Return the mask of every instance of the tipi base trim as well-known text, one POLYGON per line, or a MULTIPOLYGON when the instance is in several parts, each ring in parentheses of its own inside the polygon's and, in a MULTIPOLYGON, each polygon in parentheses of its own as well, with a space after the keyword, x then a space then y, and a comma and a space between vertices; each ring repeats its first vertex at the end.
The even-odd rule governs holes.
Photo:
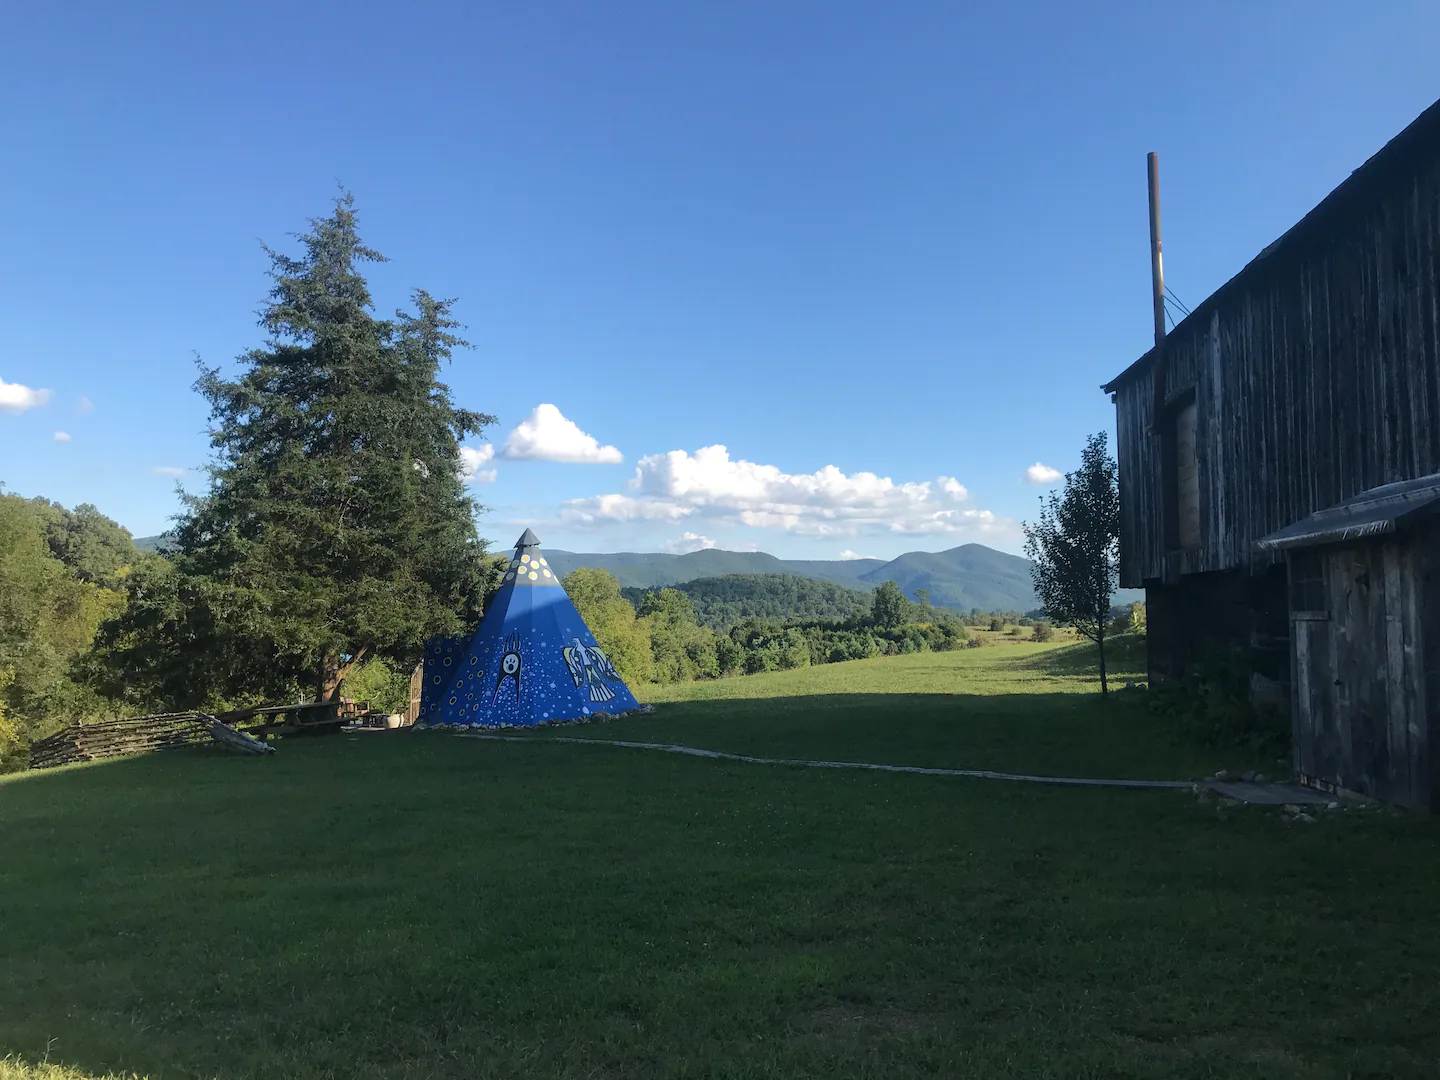
POLYGON ((652 705, 642 704, 636 708, 617 713, 596 712, 588 715, 571 718, 544 719, 534 724, 468 724, 439 722, 430 725, 422 721, 409 726, 408 730, 416 731, 431 730, 446 730, 462 733, 480 733, 499 730, 532 730, 543 728, 606 722, 631 716, 642 715, 654 712, 652 705))

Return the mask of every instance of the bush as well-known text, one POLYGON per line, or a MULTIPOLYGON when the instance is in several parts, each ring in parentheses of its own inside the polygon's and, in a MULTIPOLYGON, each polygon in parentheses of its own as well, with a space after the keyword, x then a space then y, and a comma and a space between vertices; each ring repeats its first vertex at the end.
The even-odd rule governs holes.
POLYGON ((1032 640, 1039 642, 1047 642, 1053 640, 1055 635, 1055 631, 1053 625, 1048 622, 1042 621, 1038 621, 1034 623, 1032 634, 1032 640))
POLYGON ((1008 632, 1008 636, 1018 638, 1023 634, 1023 627, 1017 625, 1011 628, 1008 632))
POLYGON ((1149 703, 1152 711, 1175 722, 1184 736, 1209 746, 1232 746, 1282 756, 1289 753, 1290 725, 1281 710, 1272 706, 1256 706, 1251 700, 1251 680, 1253 668, 1246 654, 1216 648, 1202 656, 1179 682, 1150 688, 1149 703))
POLYGON ((1134 634, 1142 636, 1146 633, 1146 613, 1145 604, 1135 603, 1110 621, 1110 633, 1114 635, 1134 634))
POLYGON ((409 707, 410 672, 397 670, 381 658, 363 663, 346 676, 341 688, 344 697, 360 702, 367 702, 371 708, 389 713, 405 713, 409 707))
POLYGON ((1004 628, 1004 624, 1001 618, 997 617, 992 617, 989 621, 989 630, 992 632, 1001 632, 1004 628))

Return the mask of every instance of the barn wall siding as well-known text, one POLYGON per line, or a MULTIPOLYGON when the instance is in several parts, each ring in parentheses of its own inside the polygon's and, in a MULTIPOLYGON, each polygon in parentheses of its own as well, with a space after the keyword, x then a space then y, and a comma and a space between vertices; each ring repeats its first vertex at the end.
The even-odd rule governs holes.
POLYGON ((1201 531, 1199 546, 1167 556, 1163 525, 1161 439, 1150 431, 1154 405, 1154 363, 1142 363, 1112 384, 1117 413, 1121 508, 1121 585, 1145 588, 1186 574, 1241 569, 1262 571, 1276 560, 1254 554, 1254 541, 1286 524, 1378 485, 1440 471, 1440 142, 1438 137, 1432 150, 1409 158, 1404 168, 1350 201, 1353 211, 1327 228, 1282 241, 1179 325, 1165 341, 1167 402, 1195 395, 1201 531))
POLYGON ((1147 590, 1147 651, 1149 679, 1156 684, 1178 678, 1210 648, 1247 651, 1257 680, 1256 697, 1284 707, 1288 706, 1291 669, 1288 612, 1283 565, 1265 575, 1255 576, 1236 571, 1185 576, 1175 584, 1152 583, 1147 590))
POLYGON ((1432 728, 1423 593, 1424 540, 1412 534, 1330 547, 1323 554, 1326 616, 1298 615, 1294 618, 1295 760, 1301 777, 1320 787, 1352 791, 1419 810, 1435 809, 1430 742, 1432 728))
POLYGON ((1423 701, 1412 718, 1420 748, 1417 758, 1417 772, 1428 784, 1431 811, 1440 813, 1440 526, 1428 525, 1417 537, 1414 554, 1417 583, 1415 599, 1420 630, 1419 662, 1422 670, 1423 701))

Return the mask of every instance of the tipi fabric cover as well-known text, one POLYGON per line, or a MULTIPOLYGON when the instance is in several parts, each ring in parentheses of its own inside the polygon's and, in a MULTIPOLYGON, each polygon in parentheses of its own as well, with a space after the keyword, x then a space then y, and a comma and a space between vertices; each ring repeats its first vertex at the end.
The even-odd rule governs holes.
POLYGON ((620 714, 640 706, 596 641, 541 553, 538 540, 528 528, 518 542, 500 589, 472 637, 433 639, 427 643, 423 672, 424 684, 417 726, 531 726, 547 722, 582 720, 597 713, 620 714))

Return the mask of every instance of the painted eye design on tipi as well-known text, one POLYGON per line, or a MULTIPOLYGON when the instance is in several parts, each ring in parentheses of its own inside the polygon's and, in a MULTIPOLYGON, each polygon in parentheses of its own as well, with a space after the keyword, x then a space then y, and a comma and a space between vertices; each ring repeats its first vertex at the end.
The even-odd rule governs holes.
POLYGON ((495 689, 492 695, 492 705, 497 700, 501 689, 507 680, 514 680, 515 700, 519 701, 521 697, 521 642, 518 634, 511 634, 505 642, 495 689))

